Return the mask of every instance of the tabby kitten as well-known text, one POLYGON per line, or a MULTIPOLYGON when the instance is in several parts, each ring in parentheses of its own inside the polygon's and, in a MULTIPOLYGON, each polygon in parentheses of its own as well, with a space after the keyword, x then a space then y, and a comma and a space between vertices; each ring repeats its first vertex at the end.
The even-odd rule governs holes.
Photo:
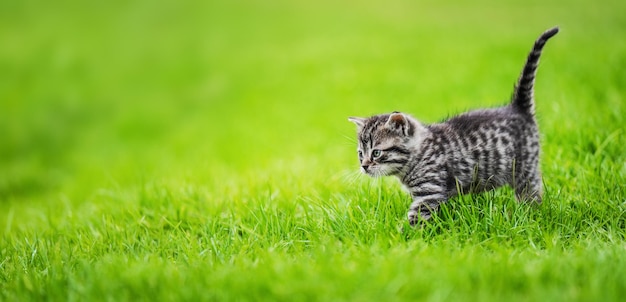
POLYGON ((540 148, 538 127, 535 118, 533 90, 536 71, 541 53, 546 42, 558 32, 558 26, 546 31, 537 39, 514 89, 511 102, 503 107, 471 111, 451 118, 441 123, 424 125, 408 114, 397 112, 372 116, 368 118, 350 117, 349 120, 357 125, 358 135, 358 155, 362 172, 373 177, 392 175, 397 176, 410 193, 413 201, 409 208, 408 219, 412 226, 421 220, 428 220, 440 204, 459 194, 483 192, 508 184, 515 189, 517 200, 540 203, 542 199, 542 180, 538 165, 540 148))

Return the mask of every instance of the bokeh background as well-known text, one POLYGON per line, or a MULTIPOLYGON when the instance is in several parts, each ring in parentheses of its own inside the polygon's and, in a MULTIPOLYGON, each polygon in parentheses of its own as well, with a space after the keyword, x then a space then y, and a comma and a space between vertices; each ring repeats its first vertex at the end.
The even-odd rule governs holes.
POLYGON ((543 169, 565 169, 583 153, 603 145, 621 155, 617 141, 623 141, 624 90, 626 86, 626 6, 623 1, 434 1, 266 1, 246 0, 224 1, 42 1, 0 1, 0 209, 31 212, 32 220, 44 209, 93 203, 110 191, 133 191, 149 183, 196 186, 219 197, 220 187, 238 188, 238 179, 268 179, 275 175, 287 178, 324 180, 356 169, 354 129, 345 117, 401 110, 410 112, 425 122, 433 122, 467 109, 505 104, 533 40, 546 28, 559 24, 562 31, 546 48, 537 81, 538 110, 545 148, 543 169), (596 144, 572 146, 575 142, 597 135, 596 144))

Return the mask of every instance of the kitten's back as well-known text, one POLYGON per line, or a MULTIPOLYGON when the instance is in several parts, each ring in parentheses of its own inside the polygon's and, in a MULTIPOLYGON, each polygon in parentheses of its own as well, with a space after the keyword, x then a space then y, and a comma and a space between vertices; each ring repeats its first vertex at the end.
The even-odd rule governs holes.
POLYGON ((430 128, 434 137, 433 143, 446 145, 440 150, 445 154, 450 174, 464 192, 478 192, 495 188, 514 181, 514 171, 530 163, 522 159, 533 153, 538 152, 538 131, 534 118, 520 113, 509 105, 501 108, 475 110, 451 118, 443 123, 431 125, 430 128), (534 145, 537 150, 528 150, 534 145))

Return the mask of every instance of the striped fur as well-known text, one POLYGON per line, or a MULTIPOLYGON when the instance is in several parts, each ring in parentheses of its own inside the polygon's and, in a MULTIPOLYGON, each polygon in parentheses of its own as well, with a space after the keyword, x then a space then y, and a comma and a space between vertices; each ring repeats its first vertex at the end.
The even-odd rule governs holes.
POLYGON ((515 190, 517 200, 540 203, 542 199, 542 182, 539 167, 539 134, 535 116, 533 91, 536 72, 541 52, 547 40, 559 32, 556 27, 543 33, 536 41, 515 87, 510 104, 499 108, 475 110, 451 118, 441 123, 425 125, 407 114, 398 112, 378 115, 367 118, 348 118, 357 125, 359 143, 358 150, 361 171, 373 177, 392 175, 398 177, 413 198, 408 213, 409 222, 414 226, 419 220, 428 220, 440 204, 459 194, 482 192, 509 184, 515 190))
POLYGON ((558 27, 554 27, 544 32, 536 41, 532 50, 528 56, 527 61, 516 85, 512 98, 512 104, 521 110, 534 115, 534 110, 533 91, 536 72, 542 50, 548 39, 549 39, 558 33, 558 27))

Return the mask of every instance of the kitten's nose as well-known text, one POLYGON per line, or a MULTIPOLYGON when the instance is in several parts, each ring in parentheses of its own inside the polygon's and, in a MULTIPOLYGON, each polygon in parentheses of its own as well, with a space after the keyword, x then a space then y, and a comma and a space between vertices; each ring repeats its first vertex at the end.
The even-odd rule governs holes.
POLYGON ((367 171, 369 167, 369 165, 363 165, 361 166, 364 171, 367 172, 367 171))

